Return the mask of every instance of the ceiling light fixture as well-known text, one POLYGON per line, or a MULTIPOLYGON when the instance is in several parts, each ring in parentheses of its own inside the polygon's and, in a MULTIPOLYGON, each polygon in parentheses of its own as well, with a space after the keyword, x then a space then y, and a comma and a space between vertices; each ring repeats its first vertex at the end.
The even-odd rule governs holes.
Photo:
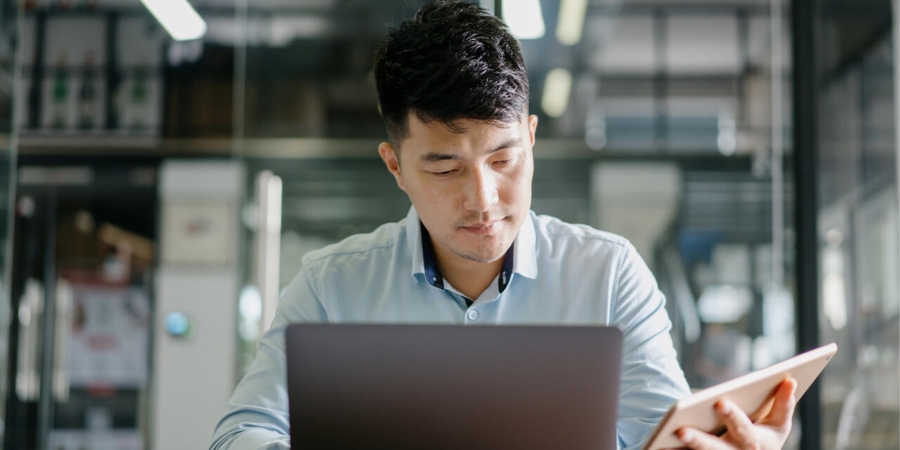
POLYGON ((503 18, 509 27, 513 35, 520 39, 537 39, 543 37, 545 33, 545 26, 540 4, 540 0, 502 0, 502 12, 503 18))
POLYGON ((572 85, 572 76, 570 72, 563 68, 557 68, 550 71, 547 75, 544 87, 541 104, 542 108, 547 115, 554 118, 559 118, 564 114, 567 108, 572 85))
POLYGON ((581 40, 586 13, 588 4, 588 0, 561 0, 559 14, 556 32, 556 39, 563 45, 570 46, 576 44, 581 40))
POLYGON ((207 24, 191 5, 187 0, 141 0, 145 6, 174 40, 179 41, 195 40, 204 36, 207 30, 207 24))

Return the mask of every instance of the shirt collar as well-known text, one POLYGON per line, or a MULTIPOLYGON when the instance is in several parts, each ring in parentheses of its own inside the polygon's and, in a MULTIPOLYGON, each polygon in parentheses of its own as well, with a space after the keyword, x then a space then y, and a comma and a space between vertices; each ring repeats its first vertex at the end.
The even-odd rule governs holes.
MULTIPOLYGON (((498 282, 502 293, 516 274, 532 279, 537 278, 536 241, 533 213, 529 213, 522 225, 513 244, 505 256, 503 267, 498 282)), ((411 207, 406 219, 406 232, 412 260, 412 277, 420 274, 433 286, 443 289, 443 279, 435 263, 433 247, 414 207, 411 207)))
POLYGON ((537 259, 536 249, 537 245, 535 226, 535 222, 536 218, 533 212, 529 213, 520 229, 515 241, 515 245, 516 251, 514 257, 513 269, 514 273, 518 274, 530 279, 536 279, 538 274, 537 259))
POLYGON ((422 256, 425 278, 428 283, 434 287, 444 289, 443 277, 438 268, 432 242, 427 230, 420 221, 420 240, 422 248, 422 256))

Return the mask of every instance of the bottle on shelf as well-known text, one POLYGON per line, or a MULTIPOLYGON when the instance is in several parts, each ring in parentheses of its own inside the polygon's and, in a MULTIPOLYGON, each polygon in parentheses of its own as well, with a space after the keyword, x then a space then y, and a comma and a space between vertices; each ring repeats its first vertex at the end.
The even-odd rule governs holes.
POLYGON ((82 129, 91 129, 95 127, 96 122, 97 90, 95 78, 95 70, 93 66, 93 52, 90 51, 86 53, 83 65, 83 76, 78 98, 78 126, 82 129))
POLYGON ((148 78, 148 69, 143 62, 134 69, 128 108, 131 110, 131 128, 138 130, 143 130, 149 125, 148 78))
POLYGON ((52 94, 51 109, 51 125, 53 129, 62 129, 66 127, 66 118, 68 114, 68 104, 69 96, 67 67, 67 55, 63 51, 58 57, 54 70, 52 94))

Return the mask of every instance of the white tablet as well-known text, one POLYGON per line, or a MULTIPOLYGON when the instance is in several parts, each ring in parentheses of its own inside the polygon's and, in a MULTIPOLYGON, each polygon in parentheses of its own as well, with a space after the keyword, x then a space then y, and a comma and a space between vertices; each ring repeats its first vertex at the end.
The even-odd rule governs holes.
POLYGON ((772 406, 775 392, 782 381, 789 377, 797 379, 797 389, 794 397, 799 400, 815 380, 837 351, 837 345, 832 343, 806 352, 771 366, 700 391, 687 398, 675 402, 660 422, 645 446, 643 450, 655 450, 673 448, 681 448, 685 445, 675 436, 675 432, 682 427, 688 426, 713 434, 720 434, 724 427, 714 409, 715 403, 724 397, 733 402, 746 413, 755 422, 767 415, 772 406))

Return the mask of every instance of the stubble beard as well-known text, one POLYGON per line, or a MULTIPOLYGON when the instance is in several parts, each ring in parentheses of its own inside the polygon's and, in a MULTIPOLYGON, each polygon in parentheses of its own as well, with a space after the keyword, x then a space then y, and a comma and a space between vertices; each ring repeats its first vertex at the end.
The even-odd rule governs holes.
POLYGON ((498 249, 497 251, 493 252, 488 255, 459 251, 451 249, 456 255, 465 259, 484 264, 489 264, 495 262, 503 257, 508 249, 508 245, 506 248, 501 251, 498 249))
POLYGON ((448 246, 449 250, 456 255, 462 258, 475 262, 485 264, 493 263, 504 257, 512 242, 504 237, 497 236, 493 236, 497 240, 494 242, 488 242, 474 250, 470 251, 466 251, 463 247, 460 242, 452 243, 457 245, 448 246))

